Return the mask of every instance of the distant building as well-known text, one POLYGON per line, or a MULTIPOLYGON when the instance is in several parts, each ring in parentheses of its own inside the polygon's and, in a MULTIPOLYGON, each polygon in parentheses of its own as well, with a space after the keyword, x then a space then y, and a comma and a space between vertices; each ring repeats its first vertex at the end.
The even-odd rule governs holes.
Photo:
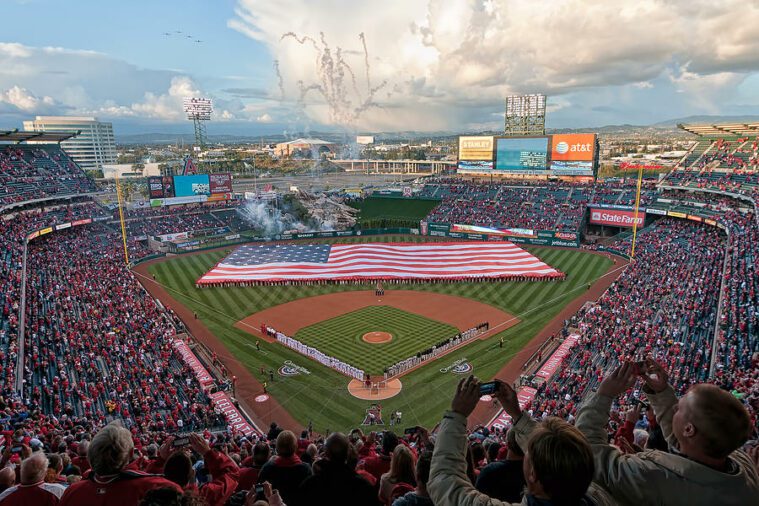
POLYGON ((276 144, 275 155, 279 157, 300 157, 305 158, 320 159, 322 155, 332 156, 336 153, 337 144, 318 139, 300 138, 295 140, 276 144))
POLYGON ((84 169, 102 169, 104 164, 114 164, 116 160, 116 148, 112 124, 98 121, 95 117, 43 116, 38 116, 33 120, 23 122, 24 130, 28 132, 61 132, 82 131, 79 135, 71 139, 62 142, 61 146, 70 157, 84 169))
POLYGON ((138 178, 154 176, 170 175, 164 173, 165 171, 159 168, 160 163, 147 163, 141 168, 136 168, 134 164, 107 164, 102 166, 103 175, 104 179, 125 178, 133 177, 138 178))

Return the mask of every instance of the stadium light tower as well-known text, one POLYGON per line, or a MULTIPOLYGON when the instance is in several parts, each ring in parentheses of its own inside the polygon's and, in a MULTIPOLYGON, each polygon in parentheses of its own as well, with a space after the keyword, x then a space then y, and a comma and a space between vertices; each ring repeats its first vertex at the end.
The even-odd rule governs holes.
POLYGON ((504 135, 509 136, 540 136, 545 135, 545 126, 546 96, 542 94, 530 94, 528 95, 513 95, 506 98, 505 124, 504 135))
POLYGON ((205 148, 206 142, 206 131, 205 122, 210 121, 212 112, 212 101, 206 98, 188 97, 183 100, 184 111, 187 115, 187 119, 193 121, 194 127, 196 145, 201 150, 205 148))

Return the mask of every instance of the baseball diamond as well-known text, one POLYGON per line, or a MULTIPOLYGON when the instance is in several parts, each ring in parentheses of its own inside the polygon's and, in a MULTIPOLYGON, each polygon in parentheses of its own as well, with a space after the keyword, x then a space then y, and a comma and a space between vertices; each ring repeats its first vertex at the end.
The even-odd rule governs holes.
MULTIPOLYGON (((143 264, 136 269, 149 275, 142 279, 149 290, 162 290, 160 297, 168 306, 198 314, 198 320, 190 317, 188 325, 194 335, 211 346, 238 377, 238 388, 243 399, 258 395, 270 369, 276 371, 288 360, 307 368, 312 374, 277 378, 267 384, 271 410, 257 410, 254 416, 263 424, 293 417, 301 423, 329 424, 331 429, 349 428, 355 424, 356 413, 363 413, 366 405, 347 391, 348 378, 260 335, 260 320, 243 325, 253 316, 275 312, 287 335, 293 336, 300 328, 362 308, 369 304, 351 302, 368 290, 371 298, 373 286, 360 285, 258 286, 197 289, 194 282, 226 255, 229 250, 219 249, 143 264), (343 297, 348 302, 321 304, 309 311, 309 306, 326 296, 343 297), (152 274, 165 289, 151 283, 152 274), (260 352, 254 345, 260 339, 260 352)), ((540 344, 526 346, 534 339, 537 343, 558 330, 566 316, 557 316, 564 311, 576 311, 589 295, 598 293, 599 288, 588 291, 587 286, 600 279, 606 287, 619 271, 609 257, 584 251, 541 247, 527 247, 531 254, 568 275, 565 281, 511 281, 495 283, 411 284, 407 283, 387 284, 382 304, 390 304, 396 291, 419 293, 421 300, 439 295, 454 296, 455 301, 467 301, 507 313, 519 319, 519 323, 506 329, 492 329, 491 337, 480 339, 405 374, 402 391, 384 403, 386 408, 404 411, 410 424, 433 424, 449 400, 433 393, 453 388, 460 376, 441 373, 438 369, 466 356, 478 376, 492 377, 511 359, 526 360, 540 344), (502 336, 505 345, 498 346, 502 336)), ((420 236, 381 236, 315 240, 309 242, 417 242, 431 239, 420 236)), ((463 329, 448 318, 456 318, 462 304, 454 303, 436 310, 435 320, 463 329)), ((428 312, 407 307, 398 309, 429 317, 428 312)), ((372 353, 392 343, 368 346, 372 353)), ((275 321, 268 319, 263 322, 272 325, 275 321)))

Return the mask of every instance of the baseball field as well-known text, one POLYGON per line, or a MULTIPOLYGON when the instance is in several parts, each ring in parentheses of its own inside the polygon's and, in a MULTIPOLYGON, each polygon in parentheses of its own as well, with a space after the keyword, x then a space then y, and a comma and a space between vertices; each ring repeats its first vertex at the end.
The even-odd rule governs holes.
MULTIPOLYGON (((260 351, 254 344, 259 340, 253 332, 239 327, 239 322, 253 314, 293 301, 331 294, 371 289, 365 285, 267 286, 196 289, 194 282, 230 251, 222 249, 175 257, 150 264, 146 269, 172 298, 197 315, 198 321, 223 344, 223 349, 215 350, 223 361, 238 361, 261 382, 266 381, 268 393, 298 422, 304 425, 313 422, 315 430, 348 430, 361 422, 368 403, 352 396, 347 390, 348 378, 277 343, 260 339, 260 351), (299 374, 283 376, 277 372, 287 361, 304 369, 299 374), (274 372, 275 380, 270 381, 269 370, 274 372)), ((566 281, 435 284, 407 284, 386 286, 387 296, 392 297, 393 290, 406 290, 462 297, 496 308, 517 318, 518 323, 484 340, 479 339, 401 377, 403 389, 396 397, 382 401, 383 409, 403 411, 404 425, 434 426, 449 405, 454 386, 460 378, 447 367, 456 360, 465 359, 479 378, 490 379, 537 335, 572 301, 585 294, 588 286, 613 268, 610 258, 578 250, 530 247, 529 252, 568 275, 566 281), (504 339, 504 347, 499 346, 500 336, 504 339)), ((303 328, 294 336, 327 353, 374 373, 381 372, 383 367, 452 335, 456 329, 444 322, 380 305, 381 309, 349 310, 303 328), (398 338, 395 343, 371 344, 359 342, 365 332, 386 332, 398 338)), ((255 402, 252 395, 246 395, 244 400, 255 412, 260 423, 281 420, 282 412, 272 401, 255 402)), ((428 240, 418 236, 361 236, 320 242, 405 242, 428 240)), ((449 308, 453 315, 457 309, 455 304, 449 308)), ((339 308, 332 308, 333 313, 340 313, 339 308)))

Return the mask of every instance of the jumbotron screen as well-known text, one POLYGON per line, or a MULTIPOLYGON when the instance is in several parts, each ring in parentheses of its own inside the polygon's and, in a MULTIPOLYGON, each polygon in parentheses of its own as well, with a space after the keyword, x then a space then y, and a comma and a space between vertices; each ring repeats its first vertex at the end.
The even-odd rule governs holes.
POLYGON ((498 138, 496 142, 496 156, 495 171, 543 171, 548 169, 548 159, 549 137, 536 137, 534 138, 498 138))
POLYGON ((460 137, 459 150, 458 172, 464 174, 531 174, 581 176, 593 176, 596 159, 596 134, 555 134, 546 136, 528 137, 510 137, 474 136, 460 137))

